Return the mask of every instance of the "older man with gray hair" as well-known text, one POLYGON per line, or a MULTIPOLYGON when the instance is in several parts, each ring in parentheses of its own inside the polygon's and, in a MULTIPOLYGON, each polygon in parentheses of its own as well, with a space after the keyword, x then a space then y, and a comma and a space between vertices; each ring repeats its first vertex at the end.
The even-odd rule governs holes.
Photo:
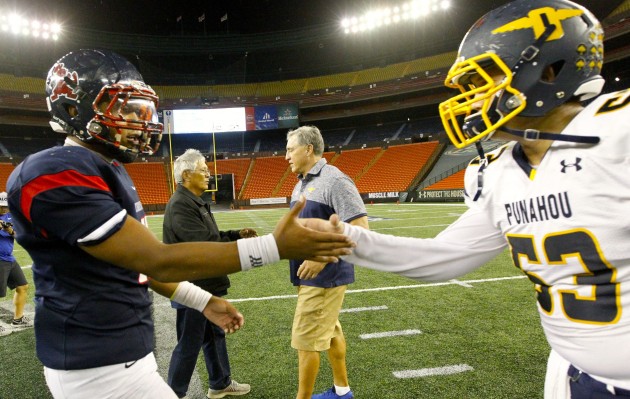
MULTIPOLYGON (((290 262, 291 282, 298 287, 298 299, 293 324, 291 345, 298 351, 299 375, 299 385, 296 399, 351 399, 355 397, 349 386, 346 364, 346 343, 338 316, 342 306, 347 285, 354 282, 354 265, 341 259, 338 263, 317 262, 293 258, 290 262), (313 395, 314 386, 319 369, 321 351, 327 351, 333 375, 333 387, 322 393, 313 395)), ((342 221, 368 229, 367 211, 362 199, 353 181, 336 167, 327 163, 323 157, 324 143, 321 133, 316 126, 303 126, 289 132, 287 136, 286 157, 292 171, 297 174, 298 180, 291 197, 291 207, 295 206, 301 196, 306 196, 306 204, 299 216, 303 218, 315 218, 328 220, 331 215, 337 214, 342 221)))
MULTIPOLYGON (((230 366, 223 329, 210 322, 197 310, 172 302, 173 308, 177 309, 176 329, 178 342, 172 354, 168 375, 168 384, 180 398, 186 395, 199 353, 202 348, 209 377, 209 385, 208 398, 222 398, 229 395, 234 396, 248 394, 251 385, 238 383, 231 378, 230 366)), ((220 231, 212 214, 209 204, 200 197, 208 188, 210 173, 204 156, 197 149, 189 149, 174 162, 174 177, 178 187, 166 206, 163 225, 163 242, 168 243, 199 241, 234 241, 239 239, 257 236, 256 230, 247 228, 239 230, 220 231)), ((226 295, 231 283, 227 275, 208 279, 192 281, 192 283, 219 297, 226 295)))

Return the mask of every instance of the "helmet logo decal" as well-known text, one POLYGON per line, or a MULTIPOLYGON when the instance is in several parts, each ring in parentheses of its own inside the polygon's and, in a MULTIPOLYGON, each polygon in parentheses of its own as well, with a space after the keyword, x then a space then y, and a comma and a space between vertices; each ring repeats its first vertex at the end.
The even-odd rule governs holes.
POLYGON ((516 30, 527 29, 533 29, 536 40, 542 35, 549 24, 557 26, 555 30, 547 40, 548 41, 556 40, 562 38, 564 34, 562 27, 561 21, 570 18, 581 16, 584 12, 578 9, 564 9, 556 10, 550 7, 545 7, 530 11, 527 16, 508 23, 492 31, 492 34, 504 33, 516 30), (549 22, 545 24, 545 18, 549 22))
POLYGON ((56 63, 52 70, 52 74, 57 78, 52 80, 51 85, 54 85, 51 91, 50 99, 52 102, 56 101, 59 97, 64 96, 69 99, 75 100, 78 99, 78 95, 73 88, 69 86, 66 80, 66 78, 78 86, 78 75, 76 71, 71 72, 65 67, 63 63, 56 63))

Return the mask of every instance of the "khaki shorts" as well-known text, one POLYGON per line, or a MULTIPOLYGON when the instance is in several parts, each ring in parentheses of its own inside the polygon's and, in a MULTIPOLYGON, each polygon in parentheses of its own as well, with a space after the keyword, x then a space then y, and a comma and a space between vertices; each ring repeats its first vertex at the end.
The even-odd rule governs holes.
POLYGON ((338 319, 347 287, 343 286, 327 288, 304 286, 298 286, 298 300, 293 322, 291 346, 297 350, 312 351, 318 352, 328 350, 334 337, 342 336, 343 332, 338 319))

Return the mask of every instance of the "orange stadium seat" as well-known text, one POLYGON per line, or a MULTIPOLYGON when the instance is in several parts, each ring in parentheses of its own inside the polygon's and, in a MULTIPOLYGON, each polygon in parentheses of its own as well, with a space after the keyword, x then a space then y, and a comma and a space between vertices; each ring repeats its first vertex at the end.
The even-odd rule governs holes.
POLYGON ((6 191, 6 184, 9 176, 13 170, 14 170, 15 166, 9 163, 0 163, 0 191, 6 191))
MULTIPOLYGON (((231 174, 234 176, 233 179, 235 191, 237 197, 242 187, 248 172, 251 161, 251 159, 247 158, 240 158, 238 159, 227 159, 217 160, 216 164, 217 166, 217 174, 231 174)), ((213 172, 215 169, 209 169, 213 172)))
POLYGON ((381 150, 381 148, 366 148, 362 149, 342 151, 333 164, 347 175, 354 180, 357 176, 381 150))
POLYGON ((134 182, 140 199, 144 205, 165 204, 169 201, 171 191, 168 186, 168 178, 166 170, 166 165, 163 163, 152 162, 148 163, 133 163, 125 164, 125 168, 134 182))
POLYGON ((357 187, 361 193, 378 192, 405 191, 431 156, 438 149, 438 141, 431 142, 390 146, 383 154, 357 182, 357 187))
POLYGON ((424 190, 443 190, 460 189, 464 189, 464 181, 465 169, 463 169, 429 186, 424 188, 424 190))
POLYGON ((273 157, 261 157, 256 159, 249 178, 248 183, 243 192, 242 199, 261 198, 271 198, 276 187, 280 183, 288 168, 288 164, 284 157, 278 156, 273 157))

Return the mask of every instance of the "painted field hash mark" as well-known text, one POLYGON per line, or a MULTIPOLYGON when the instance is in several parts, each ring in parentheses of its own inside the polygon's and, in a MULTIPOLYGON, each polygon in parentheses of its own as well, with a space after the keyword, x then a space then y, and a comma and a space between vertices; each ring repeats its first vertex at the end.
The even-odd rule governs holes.
POLYGON ((403 336, 423 334, 420 330, 411 329, 407 330, 393 331, 376 333, 364 334, 359 335, 359 338, 364 339, 387 338, 385 337, 403 336))
POLYGON ((455 374, 461 373, 474 370, 474 368, 466 364, 459 364, 455 365, 433 368, 428 368, 413 370, 407 370, 397 371, 393 372, 394 377, 402 379, 411 378, 419 378, 431 376, 439 376, 455 374))
POLYGON ((387 306, 383 305, 382 306, 364 307, 353 308, 341 309, 340 313, 350 313, 367 311, 380 310, 387 310, 388 308, 387 306))

